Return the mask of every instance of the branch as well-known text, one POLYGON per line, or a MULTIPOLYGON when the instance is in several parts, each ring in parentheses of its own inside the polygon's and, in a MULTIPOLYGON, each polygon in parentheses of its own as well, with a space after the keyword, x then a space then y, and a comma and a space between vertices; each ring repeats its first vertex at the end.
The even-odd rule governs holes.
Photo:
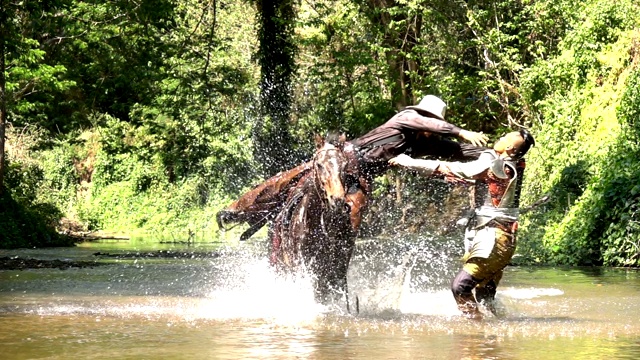
POLYGON ((32 89, 34 89, 36 83, 39 78, 34 78, 30 80, 29 80, 22 89, 13 92, 13 97, 14 101, 17 100, 21 99, 26 96, 36 91, 32 89))
POLYGON ((521 208, 519 212, 521 214, 525 214, 536 209, 536 208, 549 202, 551 198, 548 194, 543 196, 539 199, 530 205, 524 208, 521 208))

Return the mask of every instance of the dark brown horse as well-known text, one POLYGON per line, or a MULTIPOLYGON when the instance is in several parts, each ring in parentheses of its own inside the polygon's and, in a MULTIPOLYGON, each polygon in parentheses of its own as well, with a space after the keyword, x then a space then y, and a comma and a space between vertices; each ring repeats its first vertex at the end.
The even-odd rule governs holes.
POLYGON ((351 211, 347 201, 347 193, 348 189, 345 185, 348 175, 354 172, 344 152, 344 136, 330 143, 320 138, 316 138, 317 150, 311 164, 312 168, 289 192, 283 207, 278 214, 269 230, 269 236, 271 243, 271 263, 279 269, 288 272, 306 269, 314 276, 316 299, 323 304, 347 294, 347 270, 354 249, 357 225, 352 223, 351 211))
POLYGON ((282 208, 287 196, 290 192, 292 187, 299 183, 301 179, 308 175, 310 171, 311 161, 300 165, 291 170, 279 173, 266 181, 256 186, 230 205, 217 213, 216 218, 218 225, 220 229, 228 230, 241 223, 245 222, 251 226, 241 234, 240 240, 244 241, 248 239, 267 223, 275 218, 282 208))

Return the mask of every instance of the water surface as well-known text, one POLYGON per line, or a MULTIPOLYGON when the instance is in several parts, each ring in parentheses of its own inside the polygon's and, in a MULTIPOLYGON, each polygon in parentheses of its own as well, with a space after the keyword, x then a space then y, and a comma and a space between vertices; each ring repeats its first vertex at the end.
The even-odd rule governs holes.
POLYGON ((0 251, 0 256, 15 255, 45 259, 99 260, 109 265, 85 268, 0 271, 0 354, 5 359, 415 359, 640 359, 640 274, 635 270, 592 268, 544 268, 508 267, 497 295, 502 316, 473 321, 460 317, 448 287, 459 267, 457 246, 434 246, 427 238, 411 240, 372 239, 360 242, 349 273, 351 309, 358 298, 359 313, 348 313, 344 302, 324 307, 314 302, 310 282, 306 277, 282 278, 270 271, 262 239, 229 248, 213 244, 193 247, 147 243, 92 243, 70 249, 44 249, 0 251), (95 257, 95 252, 151 251, 162 247, 220 256, 168 259, 95 257))

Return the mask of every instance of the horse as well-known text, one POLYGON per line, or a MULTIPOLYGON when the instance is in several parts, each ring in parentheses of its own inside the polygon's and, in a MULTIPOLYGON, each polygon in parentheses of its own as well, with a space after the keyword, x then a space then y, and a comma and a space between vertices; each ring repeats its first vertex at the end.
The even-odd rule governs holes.
POLYGON ((240 241, 246 241, 266 224, 273 220, 281 210, 287 195, 294 186, 304 177, 310 172, 311 161, 300 165, 290 170, 279 173, 262 183, 257 185, 252 189, 230 205, 216 214, 216 220, 219 228, 225 230, 229 230, 241 223, 245 222, 250 226, 240 235, 240 241))
POLYGON ((286 201, 269 228, 268 234, 271 245, 270 263, 280 271, 293 272, 305 269, 311 272, 314 279, 314 290, 316 301, 325 305, 340 298, 344 293, 348 309, 347 271, 355 246, 355 238, 358 225, 354 222, 347 194, 349 190, 349 178, 353 178, 352 174, 357 174, 357 170, 344 152, 345 140, 343 135, 336 140, 325 140, 316 136, 316 151, 311 164, 311 169, 288 193, 286 201))

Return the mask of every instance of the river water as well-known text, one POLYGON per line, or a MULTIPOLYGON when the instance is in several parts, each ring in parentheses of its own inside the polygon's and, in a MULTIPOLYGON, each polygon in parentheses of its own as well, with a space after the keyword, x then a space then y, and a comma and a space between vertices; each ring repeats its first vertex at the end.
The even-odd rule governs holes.
POLYGON ((640 359, 640 272, 627 269, 526 267, 508 267, 498 291, 500 317, 487 316, 479 321, 465 319, 458 313, 448 287, 460 264, 458 244, 435 247, 427 237, 409 240, 373 239, 359 242, 349 273, 351 314, 347 312, 345 302, 323 307, 314 302, 310 282, 306 277, 284 278, 273 273, 267 264, 264 239, 231 246, 212 245, 184 246, 140 242, 90 243, 67 249, 1 250, 0 256, 16 256, 46 259, 98 260, 108 264, 91 268, 12 270, 0 271, 0 359, 547 359, 640 359), (115 254, 171 248, 194 252, 193 257, 164 259, 141 257, 114 258, 93 255, 97 252, 115 254), (194 256, 212 253, 219 255, 210 257, 194 256))

